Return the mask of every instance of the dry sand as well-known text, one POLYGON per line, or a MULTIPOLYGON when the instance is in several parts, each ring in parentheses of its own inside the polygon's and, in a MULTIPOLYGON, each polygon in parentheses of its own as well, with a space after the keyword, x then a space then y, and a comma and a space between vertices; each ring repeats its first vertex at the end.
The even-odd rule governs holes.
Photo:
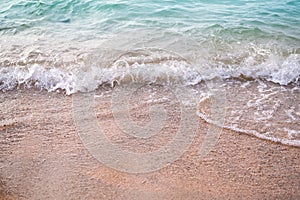
MULTIPOLYGON (((208 128, 208 124, 200 119, 196 137, 188 150, 177 160, 171 164, 157 171, 140 174, 133 174, 121 172, 110 168, 91 156, 78 136, 73 119, 72 104, 72 97, 63 94, 32 90, 20 90, 0 93, 0 193, 1 199, 300 199, 300 148, 285 146, 223 129, 220 139, 214 148, 205 159, 200 159, 198 152, 208 128)), ((117 144, 135 151, 147 151, 157 148, 168 140, 176 129, 178 118, 175 114, 179 111, 170 107, 171 120, 169 127, 164 130, 164 137, 157 137, 142 145, 121 133, 113 124, 113 117, 108 108, 109 102, 105 96, 102 101, 97 104, 97 116, 102 126, 107 128, 106 134, 117 144)), ((149 116, 144 112, 146 108, 142 105, 137 105, 132 111, 132 117, 138 119, 140 124, 149 120, 149 116)))

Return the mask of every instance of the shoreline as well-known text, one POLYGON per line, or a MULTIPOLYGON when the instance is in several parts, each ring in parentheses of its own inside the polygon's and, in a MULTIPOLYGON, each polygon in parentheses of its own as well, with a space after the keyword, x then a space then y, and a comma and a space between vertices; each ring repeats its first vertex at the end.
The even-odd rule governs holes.
MULTIPOLYGON (((92 199, 221 199, 296 199, 300 197, 300 149, 263 140, 247 135, 224 129, 214 149, 205 158, 200 159, 198 152, 208 128, 208 124, 200 118, 196 136, 188 150, 177 160, 169 165, 157 171, 143 174, 129 174, 112 169, 95 159, 87 150, 77 133, 73 118, 72 105, 72 96, 35 90, 16 90, 0 93, 1 105, 0 120, 11 120, 17 122, 0 129, 0 174, 1 180, 0 191, 1 199, 75 199, 79 198, 92 199)), ((113 124, 113 117, 108 109, 109 101, 105 101, 109 96, 97 105, 101 112, 97 111, 97 118, 101 120, 102 125, 107 128, 107 134, 115 143, 129 149, 137 145, 135 151, 143 151, 158 147, 168 142, 169 138, 176 129, 176 112, 170 105, 171 123, 165 130, 162 137, 157 137, 145 145, 139 145, 138 141, 133 140, 122 135, 113 124), (153 143, 158 146, 146 147, 153 143)), ((147 115, 142 114, 147 110, 141 105, 137 105, 133 111, 132 118, 140 119, 142 123, 148 121, 147 115)))

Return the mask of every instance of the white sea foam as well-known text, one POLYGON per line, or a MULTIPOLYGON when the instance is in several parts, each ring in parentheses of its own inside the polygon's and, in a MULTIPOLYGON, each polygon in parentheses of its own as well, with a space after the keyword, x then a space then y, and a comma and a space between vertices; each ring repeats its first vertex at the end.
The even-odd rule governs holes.
POLYGON ((268 140, 282 144, 300 147, 300 115, 296 115, 300 112, 299 101, 300 95, 299 90, 300 88, 296 86, 298 89, 288 86, 282 86, 266 81, 257 80, 249 81, 247 85, 242 81, 235 80, 234 82, 226 84, 226 109, 226 119, 224 124, 221 124, 216 121, 214 121, 206 104, 210 102, 215 97, 208 92, 202 92, 202 96, 208 95, 199 102, 199 109, 197 113, 199 117, 209 123, 223 128, 257 137, 261 139, 268 140))
MULTIPOLYGON (((295 140, 282 138, 269 136, 265 133, 261 133, 255 130, 251 130, 247 129, 239 128, 235 126, 228 126, 219 124, 212 120, 204 114, 199 112, 197 112, 197 115, 204 120, 209 123, 222 128, 245 134, 254 136, 261 139, 268 140, 274 142, 283 144, 291 146, 300 147, 300 140, 295 140)), ((289 137, 293 137, 291 135, 299 134, 299 131, 291 131, 289 130, 289 137)))
MULTIPOLYGON (((169 52, 158 50, 153 50, 147 53, 140 50, 135 51, 122 54, 114 60, 109 61, 102 65, 103 59, 96 60, 80 63, 73 67, 45 67, 38 63, 30 65, 20 66, 6 66, 0 68, 0 90, 4 91, 24 87, 29 88, 33 87, 50 91, 62 90, 69 95, 78 92, 84 92, 96 90, 100 85, 107 84, 111 85, 135 82, 149 84, 154 83, 167 85, 172 84, 195 85, 203 81, 208 81, 217 77, 223 78, 227 92, 226 98, 230 100, 226 105, 226 112, 227 124, 222 125, 223 128, 255 136, 259 138, 294 146, 300 147, 299 134, 299 90, 300 64, 298 55, 291 54, 284 60, 273 62, 267 60, 255 66, 243 65, 239 67, 231 68, 225 66, 206 68, 189 62, 179 55, 169 52), (247 81, 230 81, 225 79, 241 77, 247 81), (290 125, 283 128, 282 123, 290 125), (295 85, 291 87, 286 85, 294 83, 295 85)), ((197 95, 199 104, 209 100, 212 97, 209 91, 201 91, 197 95)), ((206 121, 213 124, 218 125, 209 118, 209 112, 199 112, 198 115, 206 121)))
MULTIPOLYGON (((293 83, 299 84, 300 78, 300 58, 299 54, 291 54, 286 57, 281 57, 275 58, 269 55, 261 62, 255 64, 250 54, 247 58, 239 60, 237 66, 225 61, 220 62, 212 58, 205 63, 206 57, 190 62, 180 55, 170 51, 154 48, 145 48, 126 52, 116 57, 110 58, 113 53, 108 56, 99 54, 92 57, 84 58, 76 56, 66 63, 67 54, 61 59, 57 61, 54 59, 39 60, 35 64, 34 60, 40 58, 39 54, 30 57, 22 62, 15 60, 12 65, 0 66, 0 90, 5 91, 24 86, 28 88, 34 87, 50 91, 63 90, 68 94, 79 92, 92 91, 103 84, 109 84, 127 82, 134 82, 153 83, 195 85, 202 81, 210 80, 217 77, 225 79, 230 78, 240 77, 248 79, 262 79, 283 85, 287 85, 293 83), (64 66, 58 67, 57 63, 60 63, 64 66), (51 64, 56 64, 54 68, 51 64), (67 67, 63 64, 67 64, 67 67)), ((5 59, 3 60, 2 64, 5 64, 5 59)))

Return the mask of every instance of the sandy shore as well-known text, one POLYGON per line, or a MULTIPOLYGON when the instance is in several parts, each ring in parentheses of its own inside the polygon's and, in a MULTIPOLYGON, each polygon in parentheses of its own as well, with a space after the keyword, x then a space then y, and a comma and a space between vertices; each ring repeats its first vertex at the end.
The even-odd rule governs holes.
MULTIPOLYGON (((97 160, 88 152, 77 133, 73 118, 72 105, 72 97, 57 93, 49 93, 44 91, 28 90, 18 90, 0 94, 0 193, 1 199, 300 199, 300 148, 286 146, 230 131, 224 129, 216 146, 205 159, 200 159, 198 154, 199 148, 207 131, 208 124, 200 119, 195 139, 189 149, 177 160, 171 164, 157 171, 147 173, 135 174, 120 172, 110 168, 97 160)), ((102 126, 107 128, 107 134, 112 141, 128 149, 135 147, 136 151, 148 151, 165 144, 176 128, 176 109, 170 109, 171 121, 169 126, 164 131, 164 137, 158 137, 149 142, 142 145, 121 134, 113 124, 113 117, 108 108, 109 100, 104 96, 104 100, 97 104, 97 116, 102 126)), ((147 115, 143 114, 145 109, 143 105, 137 105, 131 117, 139 119, 141 124, 149 119, 147 115)))

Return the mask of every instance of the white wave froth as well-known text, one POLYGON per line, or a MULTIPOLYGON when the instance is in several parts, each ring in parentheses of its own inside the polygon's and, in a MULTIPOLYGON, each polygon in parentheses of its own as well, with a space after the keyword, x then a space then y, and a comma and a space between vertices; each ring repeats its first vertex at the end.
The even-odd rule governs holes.
POLYGON ((199 65, 195 62, 191 63, 175 53, 156 49, 144 50, 140 49, 122 54, 117 59, 109 61, 101 59, 97 61, 77 63, 70 67, 45 67, 41 64, 35 64, 23 66, 17 66, 19 65, 0 67, 0 91, 11 90, 23 86, 27 88, 34 87, 41 89, 45 89, 49 91, 64 90, 68 95, 79 91, 81 92, 92 91, 103 84, 110 84, 126 82, 158 83, 167 84, 174 84, 195 85, 202 81, 214 79, 216 77, 225 79, 230 78, 262 79, 283 85, 294 83, 298 84, 300 79, 300 56, 297 54, 292 54, 285 58, 278 58, 270 57, 263 62, 258 64, 254 64, 250 56, 239 63, 239 66, 234 67, 215 61, 208 60, 204 66, 202 59, 199 65))

